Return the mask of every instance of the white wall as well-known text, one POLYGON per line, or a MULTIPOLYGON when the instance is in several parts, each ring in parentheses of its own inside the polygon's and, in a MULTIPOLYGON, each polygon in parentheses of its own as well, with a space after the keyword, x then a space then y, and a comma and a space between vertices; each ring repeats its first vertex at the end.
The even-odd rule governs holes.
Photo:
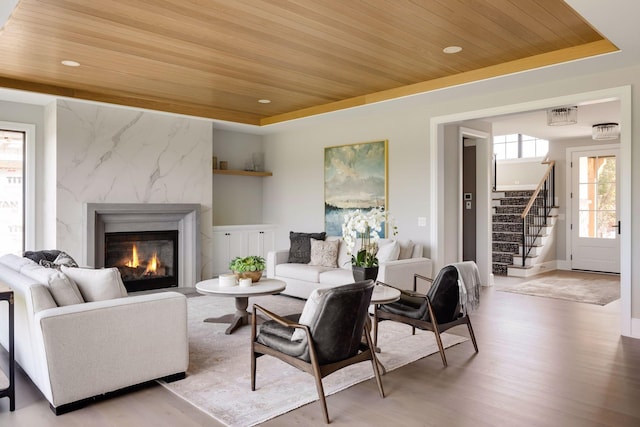
MULTIPOLYGON (((537 158, 535 159, 520 159, 498 160, 496 163, 496 185, 497 191, 524 189, 535 189, 549 166, 541 163, 541 159, 537 158)), ((550 157, 550 161, 555 159, 550 157)))
MULTIPOLYGON (((263 191, 263 180, 269 180, 271 177, 264 177, 225 175, 213 175, 213 226, 228 225, 262 224, 263 191)), ((213 128, 213 155, 217 157, 217 161, 228 161, 228 169, 243 170, 246 162, 251 161, 253 153, 263 153, 262 137, 258 135, 222 130, 213 128)))
POLYGON ((83 260, 83 203, 200 203, 201 209, 202 278, 211 277, 210 266, 211 259, 212 129, 211 121, 75 101, 57 101, 57 236, 56 247, 65 250, 78 260, 83 260))
MULTIPOLYGON (((275 174, 265 182, 263 220, 268 223, 277 224, 276 248, 289 248, 288 231, 315 232, 324 231, 324 147, 388 139, 388 210, 396 219, 399 230, 398 239, 410 239, 425 244, 429 243, 429 205, 425 193, 430 184, 429 173, 429 151, 426 143, 428 132, 428 121, 426 116, 417 111, 388 112, 375 107, 364 117, 351 118, 349 114, 331 114, 331 125, 308 126, 264 136, 267 168, 275 174), (427 218, 427 227, 418 227, 418 220, 421 216, 427 218)), ((428 245, 425 254, 429 255, 428 245)))

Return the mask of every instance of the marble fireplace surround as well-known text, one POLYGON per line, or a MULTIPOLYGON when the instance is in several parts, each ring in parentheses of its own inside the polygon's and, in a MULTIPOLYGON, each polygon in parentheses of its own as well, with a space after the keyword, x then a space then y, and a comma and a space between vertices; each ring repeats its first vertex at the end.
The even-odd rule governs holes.
POLYGON ((84 231, 83 247, 86 265, 98 268, 104 267, 104 234, 108 232, 171 230, 178 230, 178 287, 192 287, 200 280, 201 262, 200 239, 200 204, 146 203, 84 203, 83 223, 87 225, 84 231))

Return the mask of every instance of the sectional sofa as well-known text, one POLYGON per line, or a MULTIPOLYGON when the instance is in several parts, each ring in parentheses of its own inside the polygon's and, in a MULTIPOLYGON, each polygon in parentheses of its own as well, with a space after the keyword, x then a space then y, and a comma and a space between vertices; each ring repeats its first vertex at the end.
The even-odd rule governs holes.
MULTIPOLYGON (((69 268, 66 273, 55 268, 46 268, 29 259, 9 254, 0 257, 0 280, 14 290, 15 338, 15 354, 17 362, 49 402, 54 413, 59 414, 75 409, 100 396, 159 378, 174 379, 184 378, 189 363, 186 296, 176 292, 166 292, 144 295, 128 296, 116 269, 91 269, 69 268)), ((7 349, 8 339, 6 328, 1 328, 0 341, 7 349)), ((0 318, 6 318, 6 304, 0 304, 0 318)))
MULTIPOLYGON (((290 262, 294 257, 291 252, 292 248, 268 252, 266 277, 286 281, 286 289, 281 293, 300 298, 307 299, 314 289, 338 286, 354 282, 349 253, 341 237, 326 237, 326 242, 337 242, 332 246, 337 248, 334 265, 331 261, 315 263, 325 265, 313 265, 305 259, 296 259, 290 262)), ((379 268, 377 280, 405 289, 412 289, 414 272, 431 278, 432 268, 432 261, 423 256, 423 248, 421 244, 408 241, 399 241, 391 239, 380 239, 379 244, 379 268)))

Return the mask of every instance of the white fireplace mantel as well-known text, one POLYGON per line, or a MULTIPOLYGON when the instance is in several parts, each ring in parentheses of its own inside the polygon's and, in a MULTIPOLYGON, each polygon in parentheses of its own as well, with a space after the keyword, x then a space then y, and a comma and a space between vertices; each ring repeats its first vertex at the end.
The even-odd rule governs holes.
POLYGON ((85 203, 83 215, 84 232, 83 241, 83 265, 98 268, 104 267, 104 234, 110 232, 137 231, 178 230, 178 287, 191 287, 201 280, 200 217, 200 204, 150 203, 85 203))

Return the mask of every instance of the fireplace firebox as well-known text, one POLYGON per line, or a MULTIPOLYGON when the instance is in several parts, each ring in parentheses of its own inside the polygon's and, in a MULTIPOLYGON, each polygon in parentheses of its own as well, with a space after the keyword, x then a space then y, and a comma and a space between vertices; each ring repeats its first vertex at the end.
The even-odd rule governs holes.
POLYGON ((104 266, 118 268, 127 291, 138 291, 174 287, 178 287, 178 230, 163 230, 161 231, 146 231, 105 233, 105 253, 104 266))

